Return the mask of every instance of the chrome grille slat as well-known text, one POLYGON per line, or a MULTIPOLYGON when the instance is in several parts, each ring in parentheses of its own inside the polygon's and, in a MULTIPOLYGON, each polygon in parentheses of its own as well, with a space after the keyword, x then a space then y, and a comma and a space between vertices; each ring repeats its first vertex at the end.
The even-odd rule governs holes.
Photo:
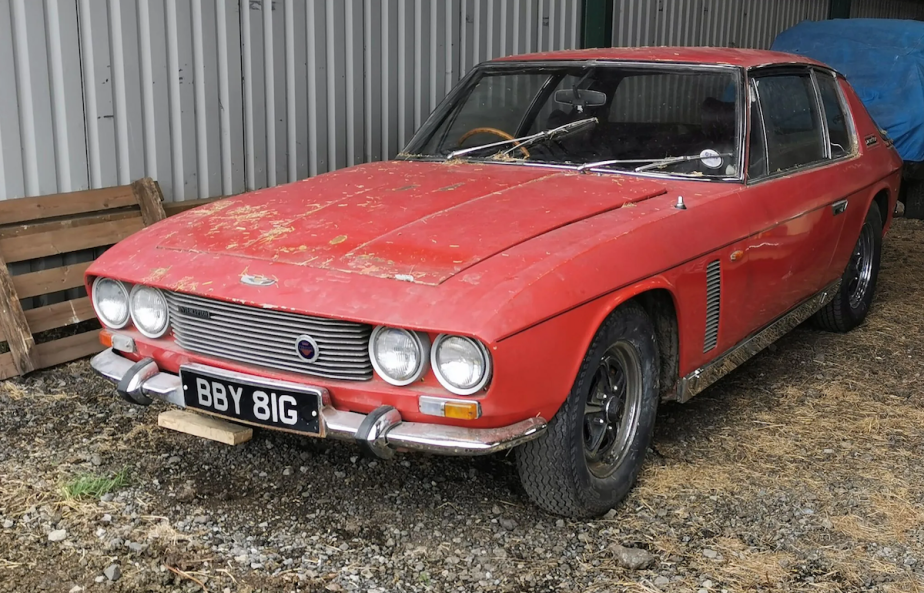
POLYGON ((368 342, 373 328, 369 325, 347 321, 314 317, 285 311, 266 309, 173 292, 165 292, 170 313, 172 329, 178 345, 188 351, 253 365, 327 378, 362 381, 372 379, 372 367, 368 353, 368 342), (295 349, 296 340, 299 335, 309 335, 317 342, 319 355, 315 362, 309 363, 299 357, 295 349), (202 317, 181 310, 180 306, 208 312, 209 317, 202 317))
MULTIPOLYGON (((181 319, 175 310, 171 308, 171 319, 176 320, 176 325, 180 325, 192 331, 199 330, 230 332, 237 337, 235 333, 241 328, 240 324, 231 324, 215 319, 205 321, 193 319, 181 319)), ((305 330, 296 335, 309 334, 321 345, 326 345, 333 349, 341 346, 346 349, 357 344, 355 338, 348 338, 336 337, 332 338, 320 335, 309 330, 305 330)), ((251 332, 269 340, 280 340, 280 332, 289 332, 292 328, 281 328, 277 331, 258 328, 250 328, 251 332)), ((368 334, 363 334, 364 339, 368 339, 368 334)), ((360 348, 355 348, 365 350, 365 344, 360 348)), ((293 346, 295 342, 290 340, 293 346)))
MULTIPOLYGON (((291 348, 291 356, 289 356, 288 349, 281 348, 271 344, 269 345, 258 343, 260 342, 247 341, 242 345, 246 345, 248 349, 266 356, 284 361, 288 361, 305 364, 295 353, 294 344, 291 348)), ((316 366, 333 365, 341 365, 345 362, 347 367, 352 367, 368 363, 368 356, 356 358, 346 358, 328 357, 322 354, 315 363, 309 363, 316 366)), ((196 346, 207 347, 216 347, 206 340, 186 335, 177 340, 196 346)))
POLYGON ((270 322, 282 320, 286 320, 300 324, 324 326, 331 331, 339 329, 352 333, 372 330, 370 326, 353 322, 326 319, 289 312, 272 309, 259 308, 246 305, 213 300, 176 293, 171 293, 172 301, 176 306, 185 305, 195 308, 205 308, 213 312, 219 312, 249 320, 258 318, 265 319, 270 322))

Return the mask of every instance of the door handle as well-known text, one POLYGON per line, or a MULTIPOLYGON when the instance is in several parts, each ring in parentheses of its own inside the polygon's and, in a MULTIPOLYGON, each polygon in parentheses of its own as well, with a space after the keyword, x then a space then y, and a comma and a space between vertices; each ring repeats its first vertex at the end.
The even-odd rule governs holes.
POLYGON ((843 213, 847 209, 848 203, 848 199, 844 199, 836 202, 832 204, 833 215, 838 215, 843 213))

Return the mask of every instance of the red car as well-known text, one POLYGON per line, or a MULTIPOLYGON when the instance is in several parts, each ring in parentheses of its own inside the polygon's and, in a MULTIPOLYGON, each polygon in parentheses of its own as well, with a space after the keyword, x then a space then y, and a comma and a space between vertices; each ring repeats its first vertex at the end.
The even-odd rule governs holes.
POLYGON ((244 423, 313 436, 352 440, 372 454, 388 458, 396 449, 473 456, 514 447, 524 490, 540 507, 566 516, 602 515, 626 495, 640 472, 660 401, 685 401, 810 316, 826 329, 845 332, 863 321, 874 295, 882 245, 898 195, 901 161, 842 76, 823 65, 794 55, 735 49, 656 48, 566 51, 500 59, 478 66, 452 91, 395 161, 363 165, 215 202, 149 227, 107 251, 87 272, 86 282, 110 348, 91 361, 130 403, 149 404, 154 399, 244 423))

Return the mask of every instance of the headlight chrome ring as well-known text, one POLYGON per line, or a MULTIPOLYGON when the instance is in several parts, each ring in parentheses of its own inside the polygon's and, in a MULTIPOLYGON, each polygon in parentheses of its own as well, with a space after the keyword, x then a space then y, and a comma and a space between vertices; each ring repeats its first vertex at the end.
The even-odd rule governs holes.
POLYGON ((161 337, 169 330, 170 322, 169 309, 165 298, 162 291, 153 287, 137 284, 132 289, 129 298, 129 307, 132 320, 136 329, 143 335, 152 339, 161 337), (150 326, 147 326, 139 320, 140 316, 135 301, 142 292, 150 292, 154 299, 158 303, 158 307, 163 313, 163 325, 152 330, 150 326))
POLYGON ((131 317, 130 312, 130 301, 128 289, 122 282, 105 277, 100 276, 95 279, 92 286, 92 302, 94 310, 99 318, 106 327, 113 329, 122 329, 127 325, 131 317), (110 319, 104 314, 99 301, 101 289, 104 284, 112 284, 118 289, 124 302, 125 310, 123 319, 110 319))
POLYGON ((492 359, 485 345, 477 339, 451 334, 440 334, 435 341, 431 350, 431 366, 437 378, 442 386, 455 395, 472 395, 483 389, 491 379, 492 373, 492 359), (445 341, 453 338, 467 341, 477 349, 483 361, 483 373, 478 382, 466 388, 459 387, 448 381, 441 368, 439 360, 440 349, 445 341))
POLYGON ((368 349, 371 362, 377 375, 390 384, 397 386, 406 386, 420 379, 427 370, 429 361, 430 339, 426 334, 414 331, 386 326, 377 326, 370 336, 368 349), (376 340, 384 331, 395 331, 404 333, 412 340, 417 351, 418 364, 414 372, 410 375, 402 379, 397 379, 389 375, 382 366, 376 355, 376 340))

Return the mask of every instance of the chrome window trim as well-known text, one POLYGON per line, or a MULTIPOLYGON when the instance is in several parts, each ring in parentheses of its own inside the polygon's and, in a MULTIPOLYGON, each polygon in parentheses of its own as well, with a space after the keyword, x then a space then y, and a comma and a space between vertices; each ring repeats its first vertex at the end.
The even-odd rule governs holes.
POLYGON ((431 350, 430 365, 435 375, 440 383, 446 390, 455 395, 464 396, 472 395, 476 393, 487 386, 493 374, 493 361, 487 348, 480 340, 466 336, 454 334, 439 334, 432 346, 431 350), (474 387, 466 389, 460 389, 450 384, 443 376, 437 363, 437 354, 439 346, 444 339, 455 337, 471 340, 480 350, 485 361, 485 370, 482 378, 474 387))
MULTIPOLYGON (((832 160, 835 161, 845 160, 858 155, 859 139, 857 132, 853 113, 850 108, 840 84, 839 79, 845 78, 835 71, 826 68, 814 67, 812 70, 818 74, 833 77, 835 92, 842 112, 847 123, 848 136, 851 143, 850 149, 847 154, 832 160)), ((820 106, 824 114, 824 104, 820 100, 820 106)), ((828 136, 828 142, 830 145, 830 136, 828 136)), ((820 87, 819 89, 819 101, 820 99, 820 87)))
MULTIPOLYGON (((446 160, 436 155, 415 156, 411 151, 430 141, 421 135, 424 130, 442 120, 453 101, 460 95, 472 91, 469 87, 473 79, 489 72, 499 72, 527 67, 540 68, 582 67, 586 68, 605 67, 648 68, 654 67, 676 71, 701 71, 736 72, 739 98, 736 107, 736 122, 738 156, 737 177, 690 177, 678 175, 603 169, 587 169, 599 173, 622 173, 658 179, 669 179, 695 181, 745 182, 744 166, 746 141, 743 134, 746 129, 744 100, 747 84, 746 68, 738 65, 650 60, 632 60, 604 59, 582 60, 567 59, 563 60, 510 60, 482 62, 474 67, 460 80, 416 131, 405 147, 395 156, 396 160, 413 160, 441 162, 446 160)), ((534 163, 530 164, 513 161, 496 164, 543 166, 551 168, 574 169, 578 167, 556 164, 534 163)), ((466 162, 494 164, 486 159, 462 159, 466 162)), ((522 120, 518 125, 522 127, 522 120)))
POLYGON ((389 326, 376 326, 371 333, 369 338, 368 349, 369 357, 375 372, 378 376, 388 383, 395 386, 406 386, 419 380, 427 370, 430 359, 430 341, 429 336, 420 332, 389 326), (418 348, 420 361, 418 367, 413 375, 407 379, 398 381, 392 378, 383 372, 375 356, 374 347, 376 336, 382 331, 387 329, 393 329, 407 333, 412 337, 418 348))
MULTIPOLYGON (((838 84, 837 89, 845 114, 850 120, 851 139, 855 148, 851 153, 837 158, 828 158, 778 172, 769 173, 769 152, 768 156, 768 175, 757 178, 745 177, 745 185, 750 186, 809 171, 813 171, 859 157, 857 137, 852 112, 846 108, 842 90, 838 84)), ((814 75, 815 69, 828 72, 837 77, 836 71, 811 64, 798 63, 790 64, 775 64, 752 67, 747 70, 749 81, 755 81, 761 77, 760 72, 780 70, 783 74, 788 71, 808 70, 813 82, 816 98, 816 105, 822 118, 822 123, 825 128, 823 144, 826 148, 825 152, 828 153, 830 149, 823 109, 814 75), (752 76, 752 71, 757 71, 759 76, 752 76)), ((755 85, 758 107, 760 110, 760 97, 755 85)), ((765 150, 767 149, 766 130, 764 128, 764 136, 765 150)), ((764 125, 761 118, 761 125, 764 125)))

